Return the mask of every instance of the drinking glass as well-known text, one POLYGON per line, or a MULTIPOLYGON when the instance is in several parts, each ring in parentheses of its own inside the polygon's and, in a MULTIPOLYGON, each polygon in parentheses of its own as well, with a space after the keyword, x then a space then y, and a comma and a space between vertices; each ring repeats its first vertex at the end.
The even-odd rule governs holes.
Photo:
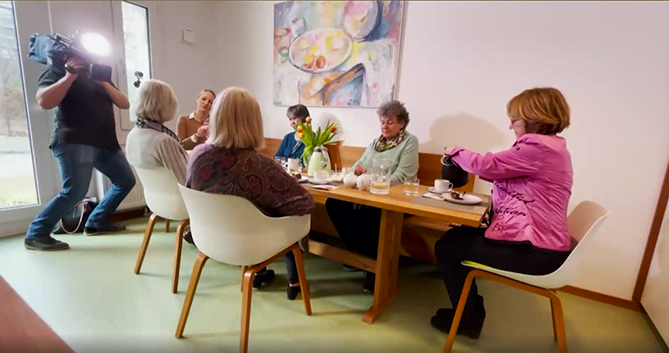
POLYGON ((385 195, 389 194, 391 179, 391 161, 387 159, 382 158, 378 159, 373 159, 373 166, 371 176, 370 188, 370 192, 374 194, 385 195))
POLYGON ((280 156, 276 156, 275 155, 274 160, 285 169, 287 168, 287 159, 284 157, 280 156))
POLYGON ((418 196, 419 194, 419 190, 420 182, 418 178, 414 177, 415 178, 408 179, 404 184, 404 195, 407 196, 418 196))

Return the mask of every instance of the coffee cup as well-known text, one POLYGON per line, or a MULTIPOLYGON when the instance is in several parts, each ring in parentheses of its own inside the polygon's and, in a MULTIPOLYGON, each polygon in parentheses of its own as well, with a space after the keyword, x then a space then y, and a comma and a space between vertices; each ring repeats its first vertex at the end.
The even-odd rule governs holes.
POLYGON ((288 160, 288 167, 289 171, 293 172, 301 170, 300 169, 300 161, 299 159, 291 158, 289 159, 288 160))
POLYGON ((317 170, 319 171, 314 171, 313 176, 314 176, 314 180, 318 182, 325 182, 327 179, 328 174, 327 171, 321 170, 317 170))
POLYGON ((441 193, 449 192, 452 189, 453 185, 449 180, 441 179, 436 179, 434 183, 434 186, 435 190, 441 193))

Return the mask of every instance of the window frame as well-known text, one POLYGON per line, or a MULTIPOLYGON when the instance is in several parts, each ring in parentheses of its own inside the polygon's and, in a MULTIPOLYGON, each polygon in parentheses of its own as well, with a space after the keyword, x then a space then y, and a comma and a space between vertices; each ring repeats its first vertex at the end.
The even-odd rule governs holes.
MULTIPOLYGON (((119 90, 127 95, 133 82, 128 82, 127 77, 125 43, 123 27, 122 2, 126 2, 130 4, 142 7, 147 9, 149 53, 150 77, 156 77, 156 73, 160 71, 157 64, 156 59, 160 50, 160 44, 161 42, 159 26, 159 6, 156 2, 144 1, 112 1, 112 18, 114 38, 114 49, 116 60, 116 64, 115 71, 119 90)), ((119 142, 124 145, 128 133, 134 126, 134 119, 130 120, 133 113, 129 110, 118 110, 116 115, 120 121, 117 125, 117 134, 119 138, 119 142)))

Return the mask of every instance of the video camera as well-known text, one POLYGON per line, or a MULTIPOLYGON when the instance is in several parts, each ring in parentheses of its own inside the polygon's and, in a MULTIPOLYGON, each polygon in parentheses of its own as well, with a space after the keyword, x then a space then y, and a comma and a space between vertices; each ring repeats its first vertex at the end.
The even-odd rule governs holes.
POLYGON ((63 70, 80 75, 86 76, 93 80, 110 82, 112 70, 111 66, 94 63, 96 56, 101 56, 108 55, 109 51, 109 44, 102 36, 92 33, 88 33, 81 36, 80 40, 75 40, 58 33, 53 35, 37 34, 31 35, 29 46, 29 58, 39 63, 50 66, 64 74, 63 70), (66 64, 67 60, 73 57, 81 58, 85 63, 84 67, 77 69, 66 64))

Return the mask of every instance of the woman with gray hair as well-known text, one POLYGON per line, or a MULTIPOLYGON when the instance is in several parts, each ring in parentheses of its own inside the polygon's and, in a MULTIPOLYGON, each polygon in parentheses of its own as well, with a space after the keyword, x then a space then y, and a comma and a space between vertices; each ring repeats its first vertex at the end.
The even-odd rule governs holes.
POLYGON ((167 84, 158 80, 148 80, 141 84, 138 93, 138 99, 136 103, 136 127, 129 133, 126 143, 127 160, 135 167, 149 169, 163 167, 169 170, 180 184, 184 184, 186 179, 186 169, 188 161, 188 156, 175 133, 163 124, 176 118, 178 103, 173 89, 167 84))
MULTIPOLYGON (((416 177, 419 165, 418 160, 418 151, 419 143, 417 138, 406 131, 409 120, 409 114, 403 103, 396 101, 389 101, 380 106, 377 112, 380 121, 381 135, 372 141, 362 156, 354 165, 355 175, 366 174, 372 168, 374 159, 383 158, 391 161, 391 183, 402 183, 416 177)), ((325 206, 328 214, 346 248, 351 251, 373 258, 377 257, 378 240, 381 216, 381 210, 374 207, 363 206, 344 201, 333 199, 328 199, 325 206)), ((370 293, 374 292, 375 280, 374 273, 366 272, 363 287, 363 292, 370 293)), ((344 264, 344 269, 350 271, 359 270, 344 264)))

